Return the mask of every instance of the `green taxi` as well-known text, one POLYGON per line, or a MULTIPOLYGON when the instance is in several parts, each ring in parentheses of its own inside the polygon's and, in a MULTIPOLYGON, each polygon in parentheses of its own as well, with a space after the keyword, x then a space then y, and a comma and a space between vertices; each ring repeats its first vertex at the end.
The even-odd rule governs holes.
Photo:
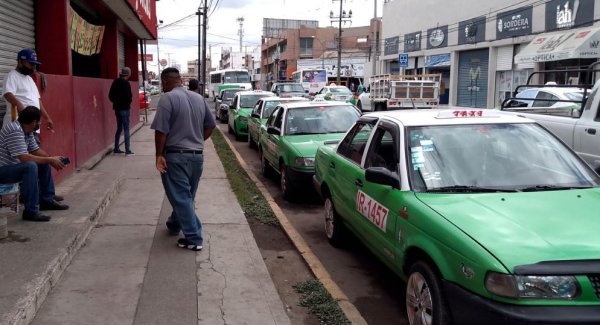
POLYGON ((266 98, 262 98, 258 101, 253 110, 248 121, 248 143, 251 148, 256 148, 259 141, 260 127, 265 124, 269 116, 278 104, 283 103, 302 101, 307 101, 307 98, 299 97, 268 97, 266 98))
POLYGON ((407 282, 405 291, 407 316, 410 324, 600 324, 600 177, 567 146, 534 121, 491 110, 450 109, 440 110, 411 110, 370 113, 362 116, 338 144, 321 146, 316 154, 313 184, 324 199, 325 234, 332 245, 341 246, 349 231, 381 260, 407 282))
POLYGON ((275 96, 272 92, 257 90, 251 91, 240 91, 235 94, 231 105, 229 105, 228 116, 228 132, 235 135, 236 140, 240 140, 244 137, 248 135, 248 120, 253 109, 258 100, 262 98, 275 96))
POLYGON ((280 186, 285 199, 290 199, 298 186, 305 183, 310 184, 314 170, 314 158, 318 147, 327 141, 333 141, 340 140, 348 130, 360 116, 360 112, 353 106, 345 103, 320 101, 313 101, 309 102, 298 102, 281 104, 277 106, 261 129, 259 139, 259 153, 263 173, 266 177, 273 171, 277 171, 280 176, 280 186))

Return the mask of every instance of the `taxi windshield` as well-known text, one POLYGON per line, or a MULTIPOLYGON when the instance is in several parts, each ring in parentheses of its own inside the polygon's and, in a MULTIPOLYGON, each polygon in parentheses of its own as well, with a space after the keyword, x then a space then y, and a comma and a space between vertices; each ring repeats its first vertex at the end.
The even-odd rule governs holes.
POLYGON ((240 107, 245 108, 251 108, 255 106, 259 99, 260 99, 264 97, 269 97, 269 95, 267 94, 253 94, 251 95, 244 95, 240 96, 240 107))
POLYGON ((285 85, 280 85, 279 89, 283 92, 304 92, 304 88, 299 84, 283 84, 285 85))
POLYGON ((305 107, 289 109, 285 119, 285 135, 292 135, 317 134, 332 133, 340 133, 347 132, 354 123, 360 116, 359 112, 351 105, 340 105, 338 106, 327 106, 305 107))
POLYGON ((564 145, 542 128, 534 124, 483 124, 473 125, 420 126, 408 128, 408 160, 411 185, 416 192, 450 192, 529 191, 597 187, 600 183, 599 177, 564 145))

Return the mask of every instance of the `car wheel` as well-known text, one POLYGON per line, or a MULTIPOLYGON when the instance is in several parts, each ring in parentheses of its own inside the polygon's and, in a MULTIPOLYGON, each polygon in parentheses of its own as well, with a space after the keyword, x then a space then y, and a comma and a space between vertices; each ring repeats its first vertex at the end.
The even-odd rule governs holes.
POLYGON ((419 261, 410 266, 406 288, 406 307, 409 324, 425 324, 440 325, 449 323, 449 315, 438 276, 427 263, 419 261))
POLYGON ((328 240, 331 245, 339 248, 344 246, 344 235, 345 229, 340 217, 335 209, 332 199, 329 194, 325 199, 324 207, 325 219, 325 233, 328 240))
POLYGON ((259 154, 259 158, 261 162, 261 171, 263 176, 269 178, 272 173, 272 169, 268 162, 264 156, 263 150, 262 147, 259 146, 258 150, 259 154))
POLYGON ((228 118, 227 114, 221 113, 220 114, 220 119, 221 123, 226 124, 224 123, 228 123, 228 118))
POLYGON ((237 130, 237 126, 235 122, 234 121, 234 125, 233 132, 234 130, 235 140, 238 141, 242 141, 243 139, 243 137, 239 134, 237 130))
POLYGON ((290 180, 288 168, 282 163, 281 165, 280 163, 280 186, 284 199, 289 200, 293 197, 294 187, 291 180, 290 180))

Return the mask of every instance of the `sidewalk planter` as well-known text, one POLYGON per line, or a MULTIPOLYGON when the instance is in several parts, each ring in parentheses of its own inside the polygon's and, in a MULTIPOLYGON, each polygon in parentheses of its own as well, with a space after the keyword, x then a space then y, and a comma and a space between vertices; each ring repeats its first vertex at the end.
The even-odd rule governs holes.
POLYGON ((7 218, 14 215, 18 213, 18 206, 19 186, 17 182, 13 184, 0 184, 0 240, 4 239, 8 237, 7 218))

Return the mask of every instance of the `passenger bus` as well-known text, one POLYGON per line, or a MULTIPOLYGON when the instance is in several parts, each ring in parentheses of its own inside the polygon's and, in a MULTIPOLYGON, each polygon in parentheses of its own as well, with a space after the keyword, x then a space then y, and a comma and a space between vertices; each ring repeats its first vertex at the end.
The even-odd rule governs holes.
POLYGON ((327 74, 325 69, 314 68, 312 69, 301 69, 296 71, 292 73, 292 80, 295 82, 301 83, 304 89, 308 91, 311 96, 316 93, 320 90, 327 85, 327 74))
POLYGON ((243 88, 247 90, 252 90, 250 75, 248 71, 244 69, 224 69, 210 72, 209 83, 209 90, 211 93, 213 98, 219 94, 220 90, 227 88, 235 88, 233 87, 243 88))

